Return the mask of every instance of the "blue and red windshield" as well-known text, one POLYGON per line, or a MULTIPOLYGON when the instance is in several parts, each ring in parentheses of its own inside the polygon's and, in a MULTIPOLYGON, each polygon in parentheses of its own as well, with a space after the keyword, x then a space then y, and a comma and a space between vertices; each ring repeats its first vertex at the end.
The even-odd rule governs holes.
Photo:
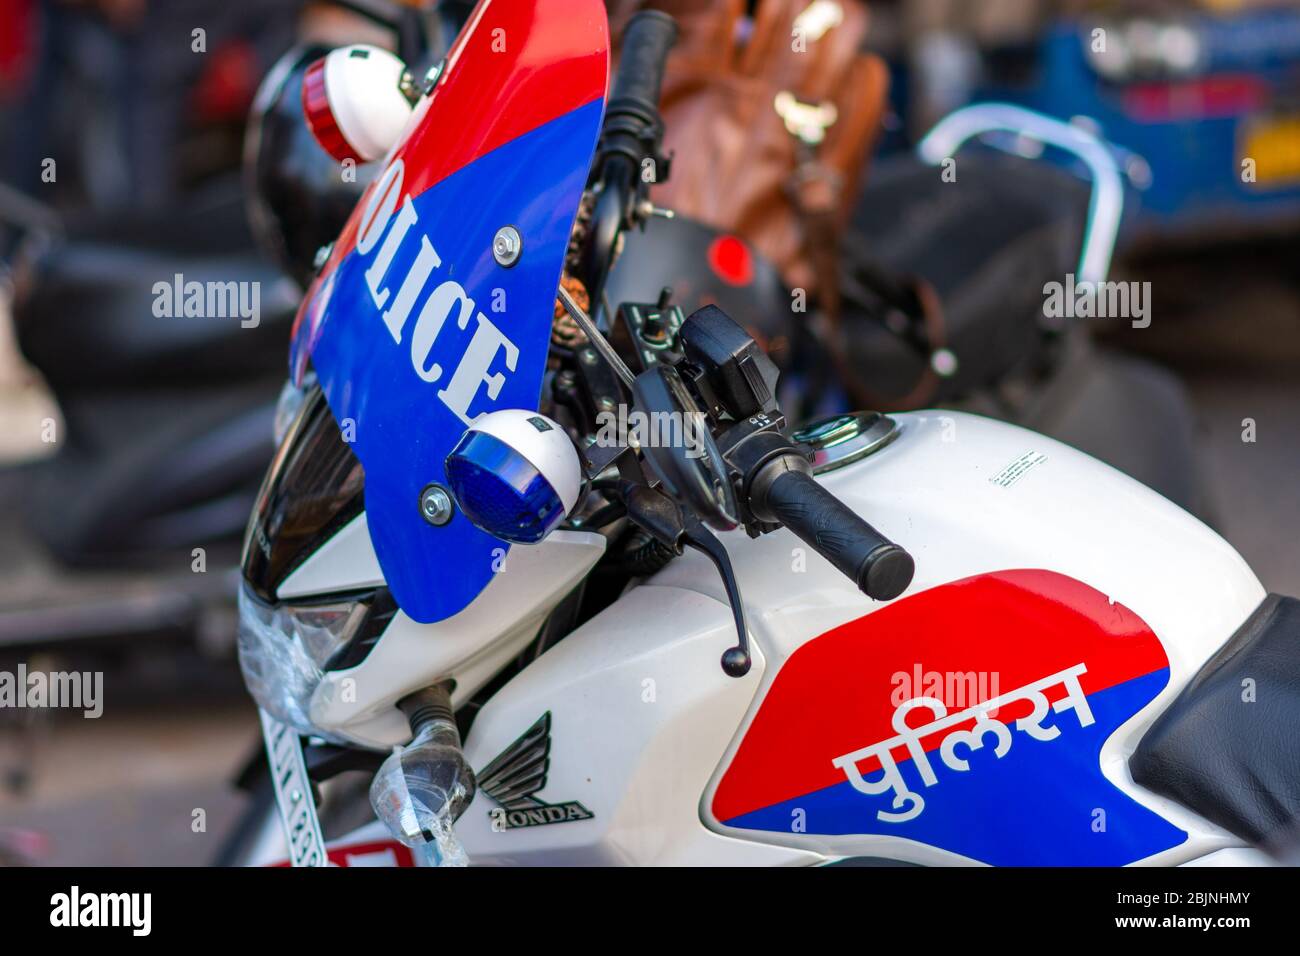
POLYGON ((299 381, 310 359, 343 434, 365 469, 367 522, 378 559, 398 605, 417 622, 440 621, 466 608, 490 581, 509 545, 474 528, 460 513, 441 528, 425 522, 419 508, 422 489, 445 480, 443 461, 471 421, 491 410, 538 407, 550 337, 554 300, 570 232, 598 138, 608 79, 608 29, 602 0, 481 0, 451 51, 435 91, 422 100, 380 175, 361 200, 302 304, 295 326, 290 356, 292 377, 299 381), (522 241, 522 253, 512 266, 502 266, 493 255, 493 240, 503 227, 514 227, 522 241))

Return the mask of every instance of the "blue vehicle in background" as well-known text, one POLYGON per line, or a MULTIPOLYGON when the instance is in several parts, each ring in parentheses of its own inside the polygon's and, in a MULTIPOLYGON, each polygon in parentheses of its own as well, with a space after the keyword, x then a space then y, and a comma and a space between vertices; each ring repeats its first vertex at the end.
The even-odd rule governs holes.
POLYGON ((1244 235, 1300 225, 1300 9, 1265 9, 1218 16, 1199 14, 1167 17, 1109 15, 1090 21, 1056 22, 1031 49, 999 50, 986 54, 984 79, 974 99, 1015 103, 1068 121, 1079 118, 1129 157, 1125 167, 1132 180, 1144 187, 1134 229, 1140 237, 1156 240, 1244 235))

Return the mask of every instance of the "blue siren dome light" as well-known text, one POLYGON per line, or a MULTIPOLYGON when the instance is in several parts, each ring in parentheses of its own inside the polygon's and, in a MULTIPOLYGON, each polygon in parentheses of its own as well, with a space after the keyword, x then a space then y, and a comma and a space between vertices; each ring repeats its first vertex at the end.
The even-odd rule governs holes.
POLYGON ((484 414, 467 430, 445 461, 445 475, 458 507, 475 526, 500 539, 513 543, 530 544, 541 541, 576 505, 583 474, 578 455, 568 435, 559 424, 535 411, 512 409, 484 414))

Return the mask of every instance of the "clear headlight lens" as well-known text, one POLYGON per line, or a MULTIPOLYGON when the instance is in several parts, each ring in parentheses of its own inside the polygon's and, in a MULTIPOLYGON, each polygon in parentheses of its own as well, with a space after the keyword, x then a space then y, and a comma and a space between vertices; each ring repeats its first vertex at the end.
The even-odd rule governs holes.
POLYGON ((311 700, 331 659, 344 649, 361 628, 369 609, 364 602, 351 601, 325 605, 298 606, 288 605, 269 606, 259 601, 245 588, 240 588, 238 649, 241 668, 248 690, 263 709, 301 733, 339 739, 312 724, 310 713, 311 700))

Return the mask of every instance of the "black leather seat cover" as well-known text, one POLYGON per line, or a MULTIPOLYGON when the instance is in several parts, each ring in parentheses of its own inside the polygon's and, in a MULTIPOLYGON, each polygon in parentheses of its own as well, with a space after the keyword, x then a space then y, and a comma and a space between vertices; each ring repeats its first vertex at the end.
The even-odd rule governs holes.
POLYGON ((1270 595, 1204 667, 1145 735, 1129 763, 1134 781, 1179 802, 1213 822, 1254 843, 1282 849, 1281 841, 1295 837, 1300 813, 1300 599, 1270 595))

